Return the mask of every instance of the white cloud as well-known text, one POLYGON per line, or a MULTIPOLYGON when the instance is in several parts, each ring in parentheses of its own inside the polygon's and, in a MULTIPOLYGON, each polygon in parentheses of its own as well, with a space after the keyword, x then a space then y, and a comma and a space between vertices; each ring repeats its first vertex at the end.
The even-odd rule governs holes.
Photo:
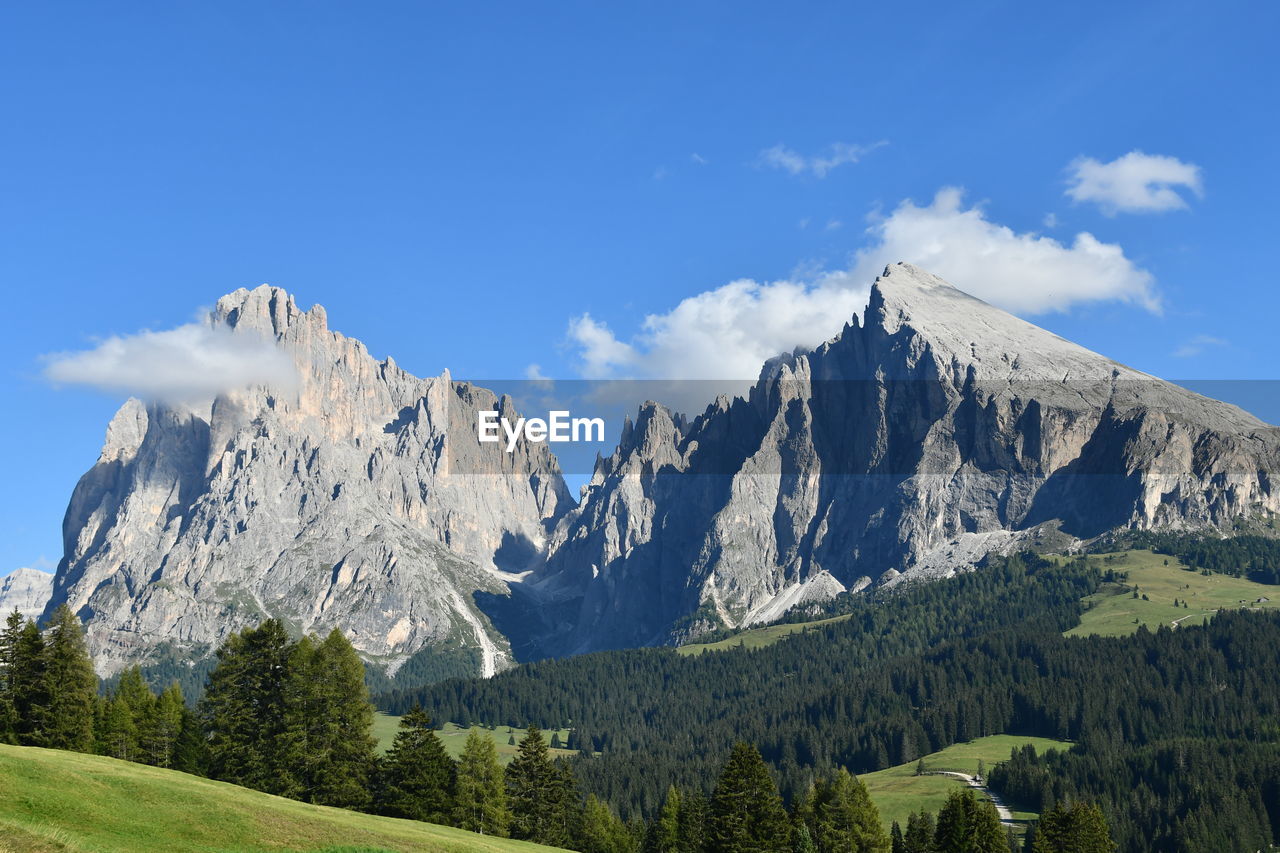
POLYGON ((1037 314, 1091 301, 1116 300, 1158 311, 1153 276, 1133 264, 1119 245, 1103 243, 1088 233, 1079 233, 1070 245, 1033 233, 1020 233, 987 219, 980 207, 963 207, 960 189, 946 188, 927 207, 906 201, 867 228, 871 243, 857 253, 848 269, 765 283, 742 279, 685 299, 667 312, 647 315, 635 334, 623 339, 586 313, 570 322, 569 338, 579 351, 581 373, 588 378, 617 377, 672 379, 714 378, 725 379, 755 378, 764 360, 799 347, 812 347, 836 334, 865 305, 870 283, 890 262, 907 261, 939 275, 973 295, 1017 313, 1037 314))
POLYGON ((104 391, 191 405, 206 403, 223 392, 261 383, 291 392, 297 385, 297 370, 291 358, 267 339, 201 323, 191 323, 167 331, 143 331, 135 334, 109 337, 90 350, 52 354, 45 357, 44 377, 56 385, 81 385, 104 391))
POLYGON ((695 165, 704 166, 708 164, 710 160, 695 152, 690 155, 691 160, 695 165))
POLYGON ((1203 334, 1199 334, 1193 337, 1175 349, 1172 355, 1181 358, 1187 358, 1197 356, 1209 348, 1229 346, 1229 342, 1223 339, 1203 334))
POLYGON ((1070 165, 1071 173, 1066 194, 1077 202, 1096 202, 1107 215, 1114 215, 1118 212, 1144 213, 1186 209, 1188 205, 1185 197, 1176 190, 1182 188, 1198 196, 1204 194, 1200 167, 1169 156, 1151 155, 1135 150, 1108 163, 1102 163, 1092 158, 1079 158, 1070 165))
POLYGON ((819 178, 825 178, 828 173, 841 165, 858 163, 867 153, 887 144, 885 140, 867 146, 845 143, 835 143, 828 147, 827 153, 821 155, 805 156, 781 143, 759 152, 757 165, 783 170, 793 175, 810 173, 819 178))
POLYGON ((1059 224, 1057 216, 1055 213, 1051 212, 1045 215, 1043 222, 1044 227, 1050 229, 1056 228, 1059 224))
POLYGON ((667 313, 648 315, 631 344, 619 340, 609 329, 586 314, 570 322, 569 338, 579 349, 582 375, 591 378, 618 376, 665 379, 754 379, 766 359, 799 346, 814 346, 832 335, 865 304, 868 291, 828 286, 825 277, 815 282, 780 281, 765 283, 741 279, 684 300, 667 313))
POLYGON ((850 275, 853 282, 869 282, 888 264, 905 260, 944 278, 962 290, 1014 313, 1033 314, 1064 310, 1081 302, 1115 300, 1140 305, 1155 312, 1160 309, 1152 275, 1134 264, 1119 245, 1101 242, 1088 232, 1078 232, 1070 245, 1033 232, 1018 233, 988 219, 980 206, 963 207, 963 190, 953 187, 940 190, 930 205, 921 207, 906 199, 887 217, 872 224, 868 231, 877 241, 858 252, 850 275))

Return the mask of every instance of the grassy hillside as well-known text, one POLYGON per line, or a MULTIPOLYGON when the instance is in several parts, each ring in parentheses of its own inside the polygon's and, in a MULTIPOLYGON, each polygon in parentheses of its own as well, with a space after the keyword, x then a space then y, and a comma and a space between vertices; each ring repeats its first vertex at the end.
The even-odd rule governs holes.
MULTIPOLYGON (((915 776, 916 761, 858 777, 867 785, 870 795, 880 811, 882 822, 887 829, 895 819, 904 827, 909 813, 923 809, 933 812, 938 811, 951 791, 964 787, 964 783, 952 777, 931 775, 915 776)), ((955 771, 975 775, 979 759, 989 767, 1008 758, 1012 749, 1030 743, 1039 751, 1070 748, 1068 743, 1042 738, 1007 735, 994 735, 945 748, 924 758, 927 769, 933 771, 955 771)), ((1017 811, 1014 803, 1007 803, 1017 820, 1033 820, 1037 815, 1017 811)))
POLYGON ((740 646, 748 648, 759 648, 771 645, 780 640, 798 633, 817 627, 842 621, 848 619, 848 614, 809 622, 772 625, 744 631, 723 640, 711 643, 693 643, 678 647, 677 652, 686 655, 696 655, 706 651, 721 651, 740 646))
POLYGON ((1217 610, 1246 608, 1272 609, 1280 605, 1280 588, 1222 574, 1205 575, 1190 570, 1176 557, 1161 555, 1143 549, 1097 556, 1104 559, 1103 567, 1128 574, 1124 584, 1106 585, 1097 593, 1084 600, 1090 608, 1083 616, 1081 624, 1066 633, 1070 636, 1091 635, 1117 636, 1133 633, 1141 623, 1153 631, 1161 625, 1200 625, 1217 610), (1188 603, 1186 608, 1172 604, 1175 598, 1188 603), (1131 590, 1134 585, 1138 586, 1139 598, 1133 599, 1131 590))
MULTIPOLYGON (((517 746, 509 744, 512 737, 518 742, 524 737, 524 730, 507 726, 488 727, 474 726, 476 730, 493 738, 497 751, 499 760, 505 767, 516 754, 517 746)), ((391 745, 398 730, 400 717, 379 712, 375 715, 372 731, 378 742, 379 751, 385 752, 391 745)), ((467 737, 471 729, 450 723, 437 733, 450 756, 456 759, 461 755, 467 737)), ((571 756, 575 752, 567 749, 551 749, 552 756, 571 756)), ((569 729, 558 730, 561 743, 568 743, 569 729)), ((544 739, 550 744, 553 731, 543 731, 544 739)))
POLYGON ((169 853, 173 851, 327 851, 331 853, 373 853, 377 851, 453 851, 457 853, 517 853, 551 849, 527 843, 481 836, 460 830, 411 821, 371 816, 338 809, 309 805, 186 774, 91 755, 0 744, 0 853, 71 851, 103 853, 169 853))

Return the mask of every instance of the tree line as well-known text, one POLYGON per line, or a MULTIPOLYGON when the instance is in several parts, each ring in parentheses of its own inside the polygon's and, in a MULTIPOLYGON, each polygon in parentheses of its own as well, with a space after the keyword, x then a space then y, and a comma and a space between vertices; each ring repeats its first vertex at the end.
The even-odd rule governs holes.
POLYGON ((1245 839, 1222 850, 1253 849, 1280 841, 1280 810, 1254 807, 1250 787, 1280 784, 1280 760, 1264 749, 1246 769, 1241 762, 1251 746, 1273 741, 1280 705, 1280 616, 1262 612, 1222 612, 1205 626, 1140 630, 1127 637, 1063 637, 1063 631, 1079 623, 1080 599, 1105 579, 1100 561, 1083 558, 1060 563, 1017 554, 969 575, 908 590, 865 608, 852 604, 849 617, 761 649, 737 648, 690 657, 658 649, 610 652, 522 666, 487 680, 456 680, 380 698, 388 710, 416 700, 447 721, 573 727, 569 745, 583 751, 574 763, 579 780, 627 819, 657 814, 669 784, 707 794, 735 741, 755 743, 778 780, 785 802, 796 803, 819 777, 843 766, 855 775, 909 762, 951 744, 1001 732, 1073 740, 1069 764, 1049 764, 1054 794, 1031 803, 1045 810, 1093 801, 1103 809, 1121 850, 1141 851, 1179 820, 1180 808, 1193 807, 1204 837, 1245 839), (1175 795, 1174 788, 1143 790, 1137 769, 1128 771, 1130 793, 1117 796, 1106 781, 1117 768, 1155 767, 1144 753, 1182 755, 1181 775, 1202 789, 1225 792, 1220 799, 1175 795), (1223 798, 1238 802, 1233 808, 1213 808, 1223 798), (1242 809, 1252 816, 1238 834, 1242 809))

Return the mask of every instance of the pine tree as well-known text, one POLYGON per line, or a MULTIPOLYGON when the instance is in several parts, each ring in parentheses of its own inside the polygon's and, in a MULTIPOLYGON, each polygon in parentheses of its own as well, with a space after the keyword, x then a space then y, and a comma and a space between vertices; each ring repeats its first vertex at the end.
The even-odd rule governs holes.
POLYGON ((625 824, 612 812, 608 806, 593 795, 589 795, 583 807, 582 814, 573 849, 586 853, 634 853, 636 845, 633 837, 625 824))
POLYGON ((681 796, 679 790, 672 784, 668 790, 661 809, 655 822, 653 849, 655 853, 680 853, 680 822, 681 796))
POLYGON ((1007 853, 1007 843, 995 807, 988 801, 979 801, 972 788, 967 788, 951 793, 938 815, 934 843, 937 853, 1007 853))
POLYGON ((138 737, 132 714, 126 702, 108 696, 100 701, 95 728, 96 751, 103 755, 123 760, 136 761, 138 737))
POLYGON ((14 682, 19 644, 24 623, 21 613, 16 608, 6 619, 5 629, 0 634, 0 743, 18 743, 18 733, 19 717, 15 697, 14 682))
POLYGON ((473 729, 468 736, 458 765, 454 819, 453 824, 460 828, 486 835, 504 837, 508 835, 511 817, 508 809, 504 773, 498 762, 496 748, 491 737, 473 729))
POLYGON ((1106 819, 1100 809, 1095 805, 1077 802, 1068 807, 1060 803, 1042 814, 1031 847, 1032 853, 1113 853, 1118 847, 1111 839, 1106 819))
POLYGON ((890 845, 891 853, 904 853, 905 849, 905 841, 901 827, 898 821, 892 821, 890 836, 890 845))
POLYGON ((339 630, 335 629, 321 642, 306 637, 295 645, 289 659, 289 672, 285 689, 286 703, 284 744, 300 789, 299 796, 315 803, 339 807, 359 809, 369 804, 370 779, 375 762, 376 743, 370 733, 373 713, 364 679, 364 666, 355 650, 339 630))
POLYGON ((183 772, 205 776, 210 775, 210 767, 209 744, 206 738, 202 720, 199 715, 184 705, 181 709, 180 725, 176 741, 174 745, 170 767, 183 772))
POLYGON ((175 682, 162 692, 156 701, 147 727, 141 732, 140 747, 145 762, 152 765, 166 768, 175 766, 175 755, 182 731, 185 703, 180 686, 175 682))
POLYGON ((208 770, 213 778, 276 794, 297 797, 302 792, 293 767, 295 740, 286 736, 286 697, 293 645, 279 620, 269 619, 259 626, 231 636, 218 652, 218 664, 209 677, 207 689, 200 705, 200 715, 206 734, 208 770))
POLYGON ((682 794, 679 811, 679 853, 702 853, 706 847, 706 827, 709 811, 709 804, 706 797, 701 791, 693 790, 682 794))
POLYGON ((567 829, 570 805, 563 772, 551 759, 549 749, 541 731, 532 723, 521 740, 516 756, 507 768, 506 778, 511 816, 511 836, 516 838, 554 846, 561 846, 569 841, 567 829))
POLYGON ((735 745, 718 781, 712 799, 707 834, 708 850, 712 853, 768 853, 788 850, 790 835, 785 811, 773 780, 757 749, 749 744, 740 742, 735 745))
POLYGON ((44 675, 48 703, 42 715, 41 746, 84 752, 92 749, 97 680, 84 638, 83 630, 79 620, 67 605, 58 606, 52 618, 44 654, 44 675))
POLYGON ((457 767, 446 751, 432 727, 430 716, 416 703, 411 710, 401 718, 397 735, 385 758, 379 795, 379 811, 388 815, 447 825, 453 819, 456 806, 457 767))
POLYGON ((935 817, 929 812, 922 810, 920 812, 909 814, 906 829, 903 835, 903 842, 902 853, 935 853, 934 840, 936 829, 935 817))
POLYGON ((818 849, 822 851, 853 851, 857 853, 887 853, 890 847, 890 839, 883 831, 878 810, 872 802, 865 785, 846 771, 840 768, 830 780, 820 781, 811 792, 806 811, 812 815, 810 829, 818 849))

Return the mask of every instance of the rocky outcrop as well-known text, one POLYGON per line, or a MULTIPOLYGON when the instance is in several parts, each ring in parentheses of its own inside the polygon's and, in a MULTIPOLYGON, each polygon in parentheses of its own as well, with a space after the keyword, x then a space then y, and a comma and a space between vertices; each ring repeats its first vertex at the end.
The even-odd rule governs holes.
POLYGON ((886 580, 952 572, 991 552, 1038 540, 1059 545, 1117 528, 1215 526, 1249 514, 1280 512, 1272 475, 1280 461, 1280 432, 1238 409, 1122 366, 984 303, 909 265, 899 263, 878 278, 861 324, 856 317, 838 337, 814 350, 771 360, 747 399, 719 400, 690 423, 651 402, 644 405, 614 454, 599 463, 581 504, 555 530, 542 585, 567 597, 582 589, 580 604, 551 647, 560 652, 666 642, 707 625, 740 625, 772 618, 788 606, 854 586, 863 576, 886 580))
POLYGON ((0 578, 0 618, 6 618, 16 610, 26 619, 37 619, 41 615, 50 597, 54 575, 31 568, 19 568, 0 578))
POLYGON ((223 394, 202 410, 129 400, 112 419, 100 457, 74 491, 64 522, 64 553, 49 608, 66 601, 85 619, 91 647, 103 675, 130 663, 171 655, 181 660, 206 656, 230 633, 270 615, 281 618, 297 632, 322 632, 340 625, 367 658, 393 669, 424 648, 441 658, 434 671, 488 674, 510 661, 510 647, 477 602, 487 597, 500 600, 544 545, 547 533, 571 503, 554 459, 542 445, 528 445, 511 454, 476 441, 476 409, 510 409, 510 402, 444 375, 423 380, 370 355, 361 343, 330 330, 322 307, 303 312, 286 292, 267 287, 237 291, 219 300, 207 322, 250 340, 267 337, 294 360, 298 381, 281 387, 253 387, 223 394))

